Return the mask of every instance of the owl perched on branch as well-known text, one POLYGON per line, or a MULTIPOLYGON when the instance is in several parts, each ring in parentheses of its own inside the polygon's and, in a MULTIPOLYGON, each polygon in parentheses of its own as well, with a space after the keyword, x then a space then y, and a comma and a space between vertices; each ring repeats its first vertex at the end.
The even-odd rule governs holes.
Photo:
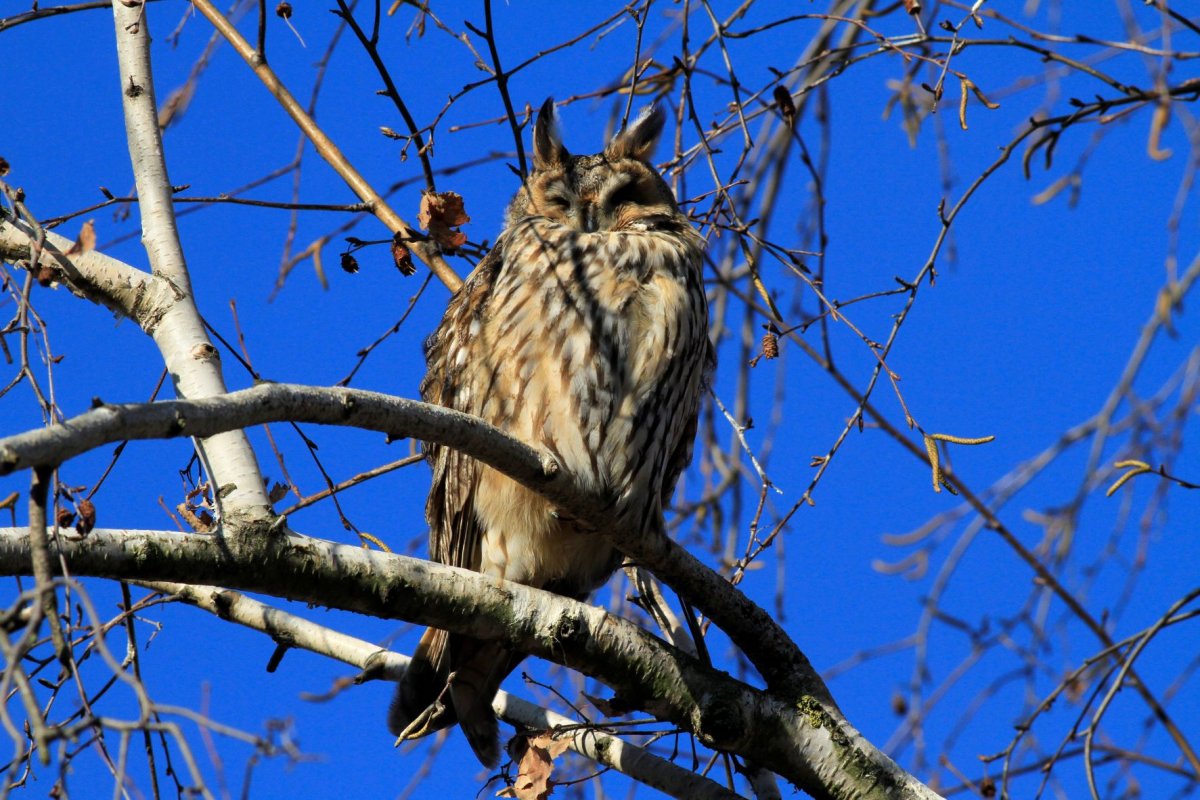
MULTIPOLYGON (((703 382, 712 359, 702 278, 703 240, 680 210, 670 190, 649 161, 664 126, 663 112, 649 108, 596 155, 572 156, 562 144, 550 99, 538 113, 533 135, 533 169, 507 209, 505 231, 452 300, 439 327, 425 343, 428 370, 420 389, 425 401, 475 415, 531 445, 549 451, 585 488, 612 499, 619 524, 644 531, 659 517, 691 455, 703 382)), ((449 448, 430 444, 426 452, 434 474, 426 508, 432 560, 583 600, 620 565, 621 557, 605 537, 558 515, 549 502, 499 472, 449 448)), ((500 684, 523 657, 501 644, 430 629, 425 632, 391 706, 388 726, 395 735, 413 739, 458 723, 481 762, 494 767, 499 761, 498 727, 491 705, 500 684)))

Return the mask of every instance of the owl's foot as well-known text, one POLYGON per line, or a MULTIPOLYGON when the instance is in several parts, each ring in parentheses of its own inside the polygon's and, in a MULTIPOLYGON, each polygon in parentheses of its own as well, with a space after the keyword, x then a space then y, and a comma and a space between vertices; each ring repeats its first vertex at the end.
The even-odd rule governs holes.
POLYGON ((394 746, 399 746, 402 742, 420 738, 442 730, 447 726, 444 716, 449 709, 439 698, 413 719, 397 736, 394 746))

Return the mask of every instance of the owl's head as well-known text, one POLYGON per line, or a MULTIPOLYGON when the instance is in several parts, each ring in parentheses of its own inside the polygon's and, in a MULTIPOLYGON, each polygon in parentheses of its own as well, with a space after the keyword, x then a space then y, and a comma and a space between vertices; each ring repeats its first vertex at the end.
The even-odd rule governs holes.
POLYGON ((601 153, 575 157, 564 147, 556 124, 553 100, 548 98, 538 113, 532 139, 533 169, 509 206, 506 219, 509 228, 525 217, 541 216, 579 231, 598 232, 653 228, 678 221, 679 210, 671 191, 649 162, 664 125, 664 113, 652 105, 625 128, 616 134, 601 153))

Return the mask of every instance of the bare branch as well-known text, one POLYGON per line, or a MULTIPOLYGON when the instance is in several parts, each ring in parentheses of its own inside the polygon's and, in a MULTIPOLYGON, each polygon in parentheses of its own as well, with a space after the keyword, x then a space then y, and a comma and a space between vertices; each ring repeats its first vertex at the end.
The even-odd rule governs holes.
MULTIPOLYGON (((502 585, 476 572, 310 538, 256 522, 235 535, 200 535, 163 532, 94 530, 84 538, 61 537, 58 551, 77 576, 180 582, 223 582, 229 587, 393 619, 406 619, 487 640, 500 639, 518 649, 571 667, 598 678, 616 690, 622 701, 691 730, 706 746, 745 755, 819 798, 932 798, 937 797, 874 748, 857 731, 810 696, 793 701, 751 687, 702 664, 637 627, 598 608, 508 581, 502 585), (846 759, 856 762, 851 774, 842 772, 846 759)), ((0 528, 0 574, 25 574, 29 570, 29 537, 26 529, 0 528)))
POLYGON ((255 55, 255 51, 223 14, 208 0, 193 0, 195 6, 233 46, 309 139, 320 154, 390 231, 401 239, 438 277, 453 292, 463 283, 441 254, 436 244, 428 241, 399 216, 350 162, 298 102, 270 67, 255 55))
POLYGON ((0 259, 17 262, 36 275, 43 270, 48 281, 61 283, 78 296, 106 306, 112 311, 135 321, 146 330, 151 330, 156 323, 154 312, 166 304, 172 297, 166 286, 154 281, 144 272, 95 250, 67 255, 72 248, 72 241, 51 231, 44 231, 45 238, 36 265, 29 262, 37 234, 31 226, 23 220, 11 217, 0 209, 0 259))
MULTIPOLYGON (((188 603, 225 619, 267 634, 276 641, 334 658, 363 670, 357 682, 376 678, 397 681, 409 663, 409 657, 374 645, 265 604, 240 593, 214 586, 139 581, 140 585, 175 596, 188 603)), ((500 690, 494 701, 494 709, 498 716, 516 726, 535 730, 560 729, 571 732, 571 749, 603 766, 620 771, 649 786, 672 795, 719 800, 733 800, 739 796, 716 783, 678 766, 597 727, 581 725, 574 720, 500 690)))

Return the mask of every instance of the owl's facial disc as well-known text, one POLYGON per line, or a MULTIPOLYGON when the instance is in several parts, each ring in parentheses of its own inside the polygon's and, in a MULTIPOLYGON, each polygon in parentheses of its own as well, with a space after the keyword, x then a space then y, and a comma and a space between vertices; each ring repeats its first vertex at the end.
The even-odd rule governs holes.
POLYGON ((667 188, 649 166, 638 160, 626 157, 614 158, 607 153, 588 156, 567 156, 563 162, 533 171, 526 187, 509 209, 514 219, 534 214, 582 233, 604 233, 631 230, 646 230, 647 226, 656 227, 663 218, 678 213, 667 188))

